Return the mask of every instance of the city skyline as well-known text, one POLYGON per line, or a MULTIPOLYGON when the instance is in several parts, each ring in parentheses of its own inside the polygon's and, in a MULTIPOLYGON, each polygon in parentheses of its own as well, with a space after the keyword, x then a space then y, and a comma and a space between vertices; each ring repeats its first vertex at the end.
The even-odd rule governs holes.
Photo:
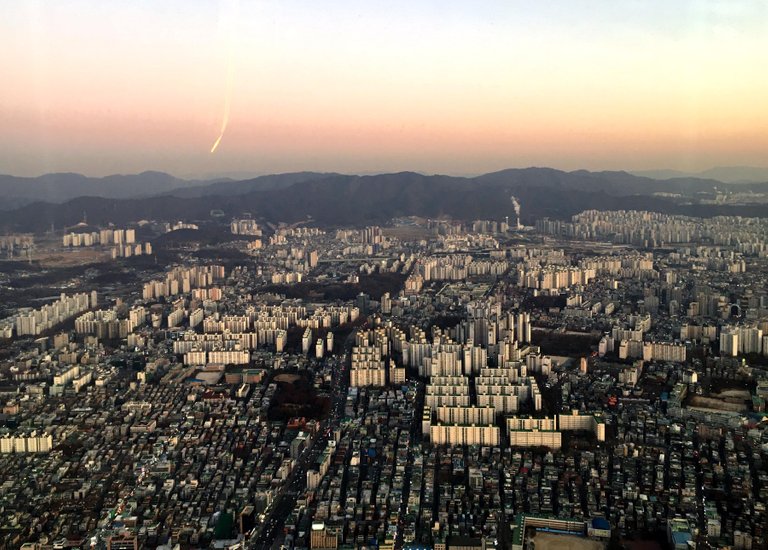
POLYGON ((411 170, 428 173, 475 174, 516 166, 551 166, 563 169, 678 169, 697 172, 717 165, 765 165, 768 82, 757 69, 768 62, 768 8, 758 2, 627 2, 609 6, 598 3, 529 5, 494 2, 408 5, 334 3, 317 8, 290 2, 255 4, 225 2, 166 3, 161 10, 149 3, 94 5, 84 1, 52 6, 30 1, 0 8, 3 47, 0 57, 9 77, 0 106, 0 172, 29 176, 71 170, 95 176, 155 169, 183 176, 236 172, 267 173, 307 170, 365 173, 411 170))
POLYGON ((247 549, 252 550, 664 550, 768 548, 768 80, 768 3, 751 0, 500 1, 373 1, 219 0, 105 2, 24 0, 0 5, 0 382, 0 547, 27 550, 247 549))
POLYGON ((364 546, 388 550, 523 550, 528 547, 594 549, 764 548, 768 469, 768 291, 765 286, 767 218, 675 216, 651 211, 586 210, 568 220, 541 216, 527 228, 487 210, 474 220, 467 207, 456 216, 431 219, 397 216, 380 225, 296 224, 184 211, 183 220, 143 218, 89 220, 90 225, 0 237, 5 283, 0 289, 0 477, 3 481, 0 545, 26 550, 238 547, 265 550, 351 550, 364 546))

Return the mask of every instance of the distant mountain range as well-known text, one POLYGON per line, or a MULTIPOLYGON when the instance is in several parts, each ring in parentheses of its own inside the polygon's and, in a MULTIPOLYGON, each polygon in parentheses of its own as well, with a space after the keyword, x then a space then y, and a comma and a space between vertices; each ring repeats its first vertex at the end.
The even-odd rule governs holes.
POLYGON ((60 203, 79 197, 95 197, 125 199, 150 197, 170 193, 183 197, 197 197, 215 194, 245 193, 255 191, 284 187, 296 183, 321 177, 325 174, 306 172, 262 176, 243 180, 234 180, 227 178, 221 178, 206 180, 188 180, 177 178, 164 172, 147 171, 134 175, 113 175, 100 178, 94 178, 72 173, 54 173, 36 177, 20 177, 0 174, 0 194, 3 198, 0 210, 8 210, 40 200, 53 203, 60 203))
POLYGON ((713 179, 725 183, 761 183, 768 182, 768 168, 762 167, 737 167, 716 167, 700 172, 687 172, 672 170, 661 170, 633 171, 632 174, 661 180, 684 177, 691 177, 709 179, 713 179))
MULTIPOLYGON (((212 211, 221 211, 226 219, 248 213, 259 220, 292 222, 307 221, 325 225, 360 225, 383 222, 397 216, 450 217, 456 219, 515 219, 511 196, 518 198, 522 208, 521 217, 525 224, 541 217, 566 218, 585 209, 636 209, 704 216, 727 214, 768 217, 768 206, 756 204, 742 206, 701 204, 701 198, 710 198, 726 184, 714 179, 683 177, 661 180, 620 172, 563 171, 547 168, 505 170, 469 178, 408 172, 363 176, 305 172, 263 176, 246 180, 186 181, 159 172, 146 172, 137 175, 88 178, 75 174, 57 174, 33 178, 0 177, 0 188, 6 197, 28 202, 19 207, 3 199, 5 210, 0 218, 0 233, 14 231, 43 231, 55 227, 70 226, 82 221, 84 212, 91 224, 124 223, 141 220, 210 220, 212 211), (45 202, 28 203, 41 197, 45 202)), ((743 184, 739 189, 768 194, 768 183, 743 184)))
POLYGON ((100 178, 93 178, 74 173, 55 173, 34 177, 19 177, 7 175, 0 175, 0 194, 3 198, 4 208, 7 200, 17 202, 29 202, 41 200, 54 203, 62 202, 81 196, 87 196, 117 198, 133 198, 154 195, 174 189, 198 184, 202 182, 186 181, 161 172, 148 171, 133 175, 113 175, 100 178))

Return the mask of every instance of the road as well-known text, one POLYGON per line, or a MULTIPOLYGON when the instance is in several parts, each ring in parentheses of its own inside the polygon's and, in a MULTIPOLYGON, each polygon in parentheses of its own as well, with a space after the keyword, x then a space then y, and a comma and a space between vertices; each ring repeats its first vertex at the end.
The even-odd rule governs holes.
POLYGON ((349 384, 349 366, 350 356, 348 352, 354 343, 354 336, 356 331, 353 330, 347 338, 344 345, 345 350, 333 371, 332 394, 332 402, 330 416, 321 422, 319 431, 312 444, 299 458, 296 466, 289 475, 282 489, 267 512, 266 516, 259 533, 248 542, 248 547, 253 549, 266 550, 273 548, 275 542, 282 539, 285 521, 294 509, 299 495, 304 492, 306 484, 306 472, 316 461, 326 447, 328 439, 327 432, 336 427, 343 416, 349 384))

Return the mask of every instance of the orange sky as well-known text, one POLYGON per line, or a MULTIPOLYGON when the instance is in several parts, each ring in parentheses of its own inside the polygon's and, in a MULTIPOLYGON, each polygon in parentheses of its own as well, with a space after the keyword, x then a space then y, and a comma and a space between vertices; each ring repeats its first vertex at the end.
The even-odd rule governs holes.
POLYGON ((157 169, 183 176, 244 172, 261 173, 310 169, 358 172, 409 170, 469 175, 514 166, 543 165, 566 169, 705 169, 715 165, 767 165, 768 151, 768 47, 768 10, 763 2, 716 1, 644 2, 488 2, 369 2, 332 3, 203 1, 158 3, 147 1, 124 3, 18 1, 0 6, 0 66, 5 76, 0 97, 0 172, 29 176, 52 171, 73 171, 94 175, 157 169), (227 99, 231 105, 228 125, 214 155, 209 152, 221 129, 227 99))

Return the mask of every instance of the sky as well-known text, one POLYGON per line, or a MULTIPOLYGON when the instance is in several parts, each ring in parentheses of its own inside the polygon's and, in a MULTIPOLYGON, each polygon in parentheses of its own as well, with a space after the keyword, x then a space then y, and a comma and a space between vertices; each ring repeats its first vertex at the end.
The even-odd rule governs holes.
POLYGON ((457 1, 134 0, 130 1, 17 0, 0 3, 0 173, 28 175, 67 171, 96 176, 159 169, 185 178, 240 173, 256 174, 307 170, 365 173, 400 171, 470 175, 511 167, 546 166, 563 169, 674 169, 697 171, 720 165, 768 166, 768 2, 731 0, 457 1))

